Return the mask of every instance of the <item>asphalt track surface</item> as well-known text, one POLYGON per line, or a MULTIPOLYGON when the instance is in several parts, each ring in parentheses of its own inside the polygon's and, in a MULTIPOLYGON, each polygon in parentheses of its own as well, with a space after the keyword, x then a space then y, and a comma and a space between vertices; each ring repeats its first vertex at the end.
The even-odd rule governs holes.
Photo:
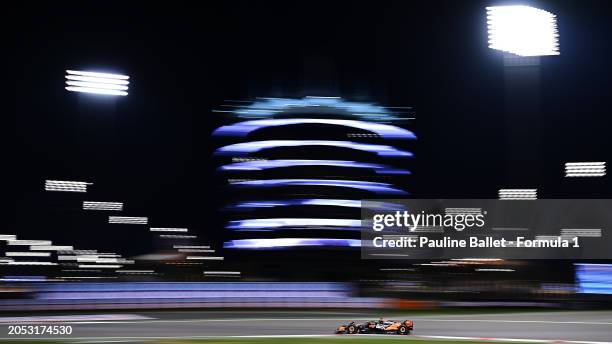
MULTIPOLYGON (((382 314, 338 312, 301 312, 297 311, 251 312, 179 311, 175 312, 130 312, 148 318, 143 320, 66 322, 60 324, 70 324, 74 332, 69 336, 7 336, 8 323, 2 322, 0 340, 11 339, 36 339, 51 338, 81 342, 140 341, 157 338, 226 337, 253 337, 304 336, 331 335, 338 325, 349 320, 361 321, 377 319, 382 314)), ((552 311, 545 312, 445 315, 428 315, 412 316, 408 313, 400 315, 395 314, 387 318, 397 320, 412 319, 415 323, 414 336, 464 337, 504 339, 551 340, 586 342, 612 342, 612 311, 552 311)))

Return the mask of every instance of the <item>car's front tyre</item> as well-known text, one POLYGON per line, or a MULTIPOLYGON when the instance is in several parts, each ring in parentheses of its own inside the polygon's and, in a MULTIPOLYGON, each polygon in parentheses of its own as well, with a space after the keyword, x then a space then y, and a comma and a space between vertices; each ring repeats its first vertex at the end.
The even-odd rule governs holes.
POLYGON ((410 332, 406 325, 402 325, 398 328, 397 333, 398 334, 402 335, 406 335, 410 334, 410 332))

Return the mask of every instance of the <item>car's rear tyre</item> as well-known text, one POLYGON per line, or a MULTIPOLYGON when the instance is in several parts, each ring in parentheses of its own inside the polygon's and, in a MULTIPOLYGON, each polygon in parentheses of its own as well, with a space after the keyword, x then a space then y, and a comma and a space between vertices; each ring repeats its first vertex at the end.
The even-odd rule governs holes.
POLYGON ((357 332, 357 329, 355 325, 349 325, 346 329, 346 333, 349 334, 353 334, 357 332))
POLYGON ((398 334, 403 335, 408 335, 410 332, 406 326, 405 325, 401 325, 398 329, 397 332, 398 334))

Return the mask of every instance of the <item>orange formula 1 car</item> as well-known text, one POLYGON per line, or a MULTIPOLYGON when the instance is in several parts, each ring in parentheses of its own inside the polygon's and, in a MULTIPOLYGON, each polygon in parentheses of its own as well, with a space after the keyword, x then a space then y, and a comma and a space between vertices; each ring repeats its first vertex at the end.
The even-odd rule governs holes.
POLYGON ((338 334, 395 334, 406 335, 410 334, 414 327, 413 325, 413 321, 409 320, 401 321, 392 321, 380 319, 379 321, 370 321, 360 324, 353 322, 349 322, 348 324, 339 326, 335 333, 338 334))

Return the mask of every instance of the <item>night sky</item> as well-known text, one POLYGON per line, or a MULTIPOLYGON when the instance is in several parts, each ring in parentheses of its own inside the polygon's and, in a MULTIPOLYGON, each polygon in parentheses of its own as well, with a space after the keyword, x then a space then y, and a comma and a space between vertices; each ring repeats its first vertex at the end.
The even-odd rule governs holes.
POLYGON ((612 14, 605 1, 527 2, 558 15, 561 56, 541 58, 539 119, 521 123, 538 131, 540 153, 530 185, 518 185, 506 171, 507 162, 506 108, 502 54, 487 48, 485 7, 492 3, 475 1, 218 1, 169 3, 92 1, 28 3, 6 14, 18 18, 19 25, 10 28, 14 45, 8 49, 16 59, 9 67, 15 75, 15 139, 10 144, 17 189, 14 223, 4 231, 28 239, 51 239, 59 243, 134 253, 147 252, 152 244, 126 227, 105 225, 104 213, 84 216, 80 206, 81 195, 44 192, 44 179, 91 181, 97 200, 126 202, 126 215, 154 217, 159 226, 192 228, 203 236, 217 241, 222 234, 217 211, 224 197, 219 192, 212 153, 217 144, 209 135, 221 123, 222 115, 212 112, 227 100, 247 100, 260 97, 340 96, 348 100, 373 102, 386 106, 413 106, 417 116, 411 128, 417 133, 414 197, 496 198, 499 187, 538 187, 538 198, 610 198, 610 177, 569 181, 562 176, 564 161, 609 161, 611 147, 610 120, 612 14), (128 97, 100 98, 64 91, 65 69, 108 71, 130 75, 131 84, 128 97))

